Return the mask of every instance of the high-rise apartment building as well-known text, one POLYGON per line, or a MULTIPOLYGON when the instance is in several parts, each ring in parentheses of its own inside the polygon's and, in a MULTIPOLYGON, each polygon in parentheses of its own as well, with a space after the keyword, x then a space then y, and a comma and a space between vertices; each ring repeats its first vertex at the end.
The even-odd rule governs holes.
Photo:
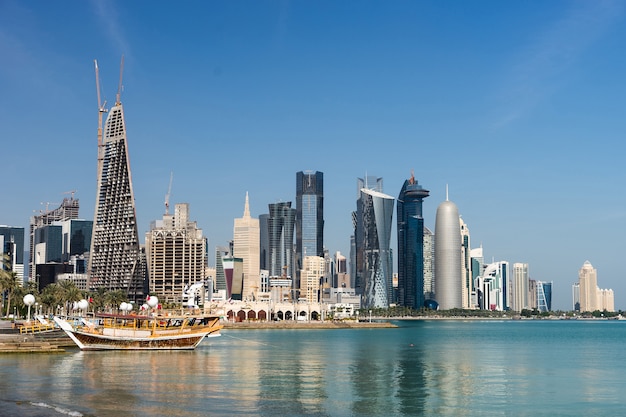
POLYGON ((398 304, 416 309, 424 308, 425 302, 424 275, 424 221, 422 207, 424 198, 429 197, 429 191, 420 186, 412 174, 410 178, 404 182, 397 200, 397 234, 398 244, 397 248, 398 268, 398 304))
POLYGON ((22 285, 24 282, 24 236, 25 232, 23 227, 13 227, 4 225, 0 225, 0 257, 6 256, 10 264, 6 266, 4 262, 0 262, 0 269, 4 269, 8 266, 10 270, 17 274, 17 278, 22 285))
POLYGON ((462 263, 460 222, 458 208, 454 203, 448 200, 446 195, 446 200, 439 205, 436 212, 435 237, 435 277, 436 299, 441 310, 445 310, 463 307, 462 294, 463 280, 461 268, 462 263))
POLYGON ((250 214, 249 199, 248 192, 246 194, 243 217, 234 219, 233 257, 241 258, 243 263, 243 282, 242 295, 243 299, 256 299, 261 286, 260 281, 260 232, 259 219, 252 218, 250 214))
POLYGON ((301 281, 300 294, 301 298, 305 298, 307 302, 312 303, 320 302, 322 285, 321 281, 324 275, 325 269, 325 260, 323 257, 315 256, 306 256, 303 261, 303 268, 301 271, 301 281))
POLYGON ((207 240, 195 222, 189 220, 189 207, 187 203, 175 204, 175 211, 173 215, 166 212, 161 221, 152 223, 150 231, 146 233, 146 253, 149 276, 149 293, 158 297, 162 302, 175 303, 182 302, 184 289, 195 284, 205 283, 207 268, 207 240))
POLYGON ((578 284, 579 298, 579 311, 583 312, 604 311, 615 311, 614 304, 614 293, 612 289, 600 289, 597 284, 597 271, 593 267, 589 261, 585 261, 582 268, 579 271, 579 280, 578 284))
POLYGON ((360 197, 357 203, 355 239, 356 253, 357 282, 359 286, 363 308, 386 308, 391 304, 393 295, 392 278, 393 270, 390 243, 394 204, 394 198, 381 192, 366 188, 361 188, 360 197))
MULTIPOLYGON (((98 126, 98 159, 97 192, 88 272, 90 279, 90 289, 122 290, 126 292, 130 300, 142 301, 147 286, 145 256, 140 247, 132 182, 125 121, 123 108, 118 90, 115 105, 110 109, 102 134, 102 127, 98 126)), ((104 110, 101 106, 99 112, 100 121, 104 110)))
POLYGON ((512 309, 520 313, 524 309, 528 309, 530 305, 528 301, 529 291, 529 274, 528 263, 513 263, 513 292, 512 309))
POLYGON ((598 294, 597 277, 597 272, 596 270, 589 261, 585 261, 582 267, 579 271, 580 309, 581 312, 592 312, 596 310, 598 305, 597 294, 598 294))

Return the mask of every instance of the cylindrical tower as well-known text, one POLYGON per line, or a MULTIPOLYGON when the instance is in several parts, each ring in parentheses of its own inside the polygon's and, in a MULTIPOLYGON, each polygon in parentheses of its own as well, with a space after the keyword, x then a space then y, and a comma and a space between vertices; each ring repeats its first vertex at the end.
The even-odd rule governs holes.
POLYGON ((457 206, 450 201, 446 200, 439 205, 436 213, 435 236, 435 298, 438 303, 441 310, 446 310, 454 308, 462 308, 462 283, 461 260, 461 239, 459 215, 457 206))

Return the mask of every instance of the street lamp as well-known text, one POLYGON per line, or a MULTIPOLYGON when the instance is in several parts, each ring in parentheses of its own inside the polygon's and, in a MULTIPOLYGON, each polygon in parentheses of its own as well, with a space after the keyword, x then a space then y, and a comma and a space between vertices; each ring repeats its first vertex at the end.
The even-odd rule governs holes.
POLYGON ((30 294, 26 294, 23 298, 23 300, 24 304, 28 306, 28 310, 27 323, 30 323, 30 314, 31 306, 35 303, 35 299, 34 295, 30 294))

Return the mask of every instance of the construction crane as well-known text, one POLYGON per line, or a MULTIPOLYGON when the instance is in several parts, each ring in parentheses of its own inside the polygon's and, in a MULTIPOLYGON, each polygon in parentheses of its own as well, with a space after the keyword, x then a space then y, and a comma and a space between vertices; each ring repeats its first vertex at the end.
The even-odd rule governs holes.
POLYGON ((173 172, 171 172, 168 190, 166 195, 165 198, 165 214, 168 215, 169 213, 169 201, 171 192, 173 176, 173 172))
POLYGON ((102 153, 103 143, 103 134, 102 130, 103 120, 103 114, 107 111, 105 107, 106 105, 106 100, 103 104, 101 101, 100 87, 99 74, 99 70, 97 60, 94 60, 95 66, 96 87, 97 91, 98 109, 98 159, 99 163, 101 162, 103 157, 102 153))
POLYGON ((118 89, 116 97, 116 106, 121 104, 121 97, 122 83, 122 79, 124 64, 124 55, 122 55, 121 60, 120 69, 120 73, 118 89))

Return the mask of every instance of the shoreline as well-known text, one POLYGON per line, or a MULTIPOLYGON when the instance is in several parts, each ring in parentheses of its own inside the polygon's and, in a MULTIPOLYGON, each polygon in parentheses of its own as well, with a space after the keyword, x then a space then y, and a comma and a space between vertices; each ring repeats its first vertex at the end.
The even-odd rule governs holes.
POLYGON ((226 322, 222 323, 225 330, 240 329, 324 329, 354 329, 377 328, 397 328, 398 326, 388 321, 356 322, 357 321, 333 321, 329 320, 325 321, 308 322, 288 321, 281 321, 249 322, 226 322))

